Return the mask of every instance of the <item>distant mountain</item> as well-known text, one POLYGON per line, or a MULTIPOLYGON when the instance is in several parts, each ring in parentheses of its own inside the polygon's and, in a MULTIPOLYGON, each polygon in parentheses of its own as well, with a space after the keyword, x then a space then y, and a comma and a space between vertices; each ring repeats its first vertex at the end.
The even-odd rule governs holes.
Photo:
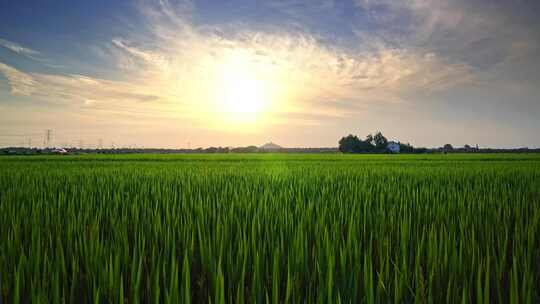
POLYGON ((258 148, 261 150, 272 151, 284 149, 282 147, 272 142, 270 142, 265 144, 258 148))

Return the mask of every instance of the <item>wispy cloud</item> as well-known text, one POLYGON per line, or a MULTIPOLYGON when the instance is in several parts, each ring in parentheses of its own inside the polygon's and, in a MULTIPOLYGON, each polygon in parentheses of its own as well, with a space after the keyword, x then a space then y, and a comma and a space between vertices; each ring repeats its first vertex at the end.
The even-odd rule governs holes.
MULTIPOLYGON (((165 0, 141 6, 141 11, 146 18, 147 34, 134 33, 113 39, 107 51, 115 60, 118 68, 126 75, 122 81, 113 81, 78 75, 57 75, 34 73, 25 73, 5 64, 0 64, 0 70, 9 80, 12 94, 31 96, 53 101, 70 102, 89 109, 128 109, 132 103, 138 108, 156 109, 164 105, 173 105, 179 111, 201 125, 208 125, 208 121, 215 121, 223 109, 216 105, 224 80, 243 69, 249 69, 250 77, 255 77, 264 83, 272 106, 267 109, 265 118, 268 124, 311 124, 320 122, 325 116, 329 119, 346 116, 371 103, 392 103, 407 102, 405 96, 412 94, 424 94, 448 88, 471 79, 470 67, 462 63, 448 61, 432 52, 415 49, 389 47, 382 44, 367 51, 361 44, 353 50, 327 45, 307 31, 289 29, 266 31, 255 31, 242 24, 212 26, 194 25, 191 21, 191 15, 196 8, 191 2, 181 2, 174 5, 165 0), (141 106, 146 100, 152 103, 141 106)), ((317 2, 318 9, 330 9, 333 5, 332 1, 317 2)), ((35 54, 30 50, 19 47, 22 53, 35 54)))
POLYGON ((40 52, 26 47, 24 47, 17 43, 3 39, 0 38, 0 47, 3 47, 7 49, 20 55, 28 57, 33 59, 37 59, 40 54, 40 52))
MULTIPOLYGON (((286 92, 288 100, 280 109, 304 114, 323 112, 333 115, 347 115, 347 110, 342 107, 334 108, 332 103, 324 104, 320 100, 347 100, 352 110, 360 103, 383 102, 398 102, 403 100, 402 96, 413 91, 420 91, 424 94, 449 87, 471 79, 470 69, 463 63, 446 61, 433 52, 382 46, 365 53, 363 46, 359 45, 357 50, 326 45, 307 31, 276 30, 272 31, 254 31, 242 24, 207 27, 193 25, 185 11, 178 11, 166 2, 144 8, 150 35, 141 37, 137 32, 128 37, 113 39, 112 44, 126 55, 119 57, 120 68, 137 72, 134 77, 145 83, 160 87, 171 96, 177 96, 188 104, 200 104, 211 97, 207 95, 214 74, 213 67, 233 56, 241 56, 262 77, 268 82, 276 82, 277 89, 286 92)), ((325 8, 333 6, 332 1, 322 1, 318 6, 325 8)), ((272 5, 282 5, 276 2, 272 5)))
POLYGON ((524 1, 499 1, 486 3, 485 1, 470 0, 419 0, 403 1, 381 0, 377 1, 363 0, 356 0, 358 8, 369 12, 372 23, 370 28, 358 28, 357 33, 361 36, 381 38, 377 41, 400 46, 404 48, 422 50, 435 53, 440 57, 453 62, 459 62, 481 72, 518 57, 523 56, 538 48, 540 39, 536 33, 540 27, 540 22, 531 9, 527 10, 532 2, 524 1))
MULTIPOLYGON (((266 132, 279 132, 294 145, 301 133, 316 132, 327 136, 326 144, 335 144, 335 139, 346 130, 380 127, 394 132, 397 137, 414 141, 411 134, 424 134, 427 139, 422 144, 438 143, 444 130, 454 130, 455 139, 463 140, 463 126, 495 125, 518 109, 533 117, 540 111, 536 79, 540 78, 540 22, 531 6, 538 1, 431 0, 356 0, 346 1, 324 0, 281 0, 228 2, 217 8, 213 3, 183 0, 155 0, 138 2, 140 20, 134 20, 132 26, 121 28, 105 41, 85 46, 99 54, 92 61, 86 56, 79 57, 82 64, 96 66, 91 75, 80 72, 28 72, 15 64, 0 63, 0 73, 7 78, 1 88, 44 109, 58 109, 58 113, 71 112, 71 124, 80 122, 80 114, 91 127, 99 116, 99 124, 122 122, 132 130, 136 125, 139 129, 176 130, 180 133, 190 128, 194 137, 223 140, 225 132, 235 133, 231 138, 250 132, 250 142, 266 132), (264 131, 244 126, 233 131, 226 128, 227 106, 222 102, 232 80, 232 86, 249 89, 250 85, 260 86, 268 105, 256 125, 267 126, 264 131)), ((45 48, 39 52, 13 42, 0 39, 0 47, 34 60, 33 64, 49 65, 45 48)), ((526 120, 521 113, 512 123, 518 126, 528 123, 529 136, 537 133, 536 117, 526 120)), ((12 113, 21 113, 15 98, 2 105, 12 113)), ((526 134, 515 127, 516 132, 526 134)))
MULTIPOLYGON (((145 28, 109 40, 103 52, 116 62, 115 69, 123 76, 121 80, 108 80, 78 75, 61 75, 26 73, 5 64, 0 64, 0 72, 8 78, 12 94, 30 96, 48 100, 75 104, 85 109, 120 112, 137 115, 168 115, 164 109, 170 107, 194 124, 203 125, 216 120, 222 110, 215 102, 219 98, 229 72, 249 70, 250 75, 265 83, 273 105, 267 110, 266 121, 271 124, 314 124, 351 115, 371 104, 396 104, 412 103, 418 95, 424 98, 478 80, 480 72, 513 58, 523 56, 539 45, 520 31, 515 35, 516 23, 506 24, 497 16, 499 10, 483 10, 465 1, 427 0, 396 1, 388 0, 374 1, 358 0, 352 9, 363 10, 368 25, 353 19, 350 23, 355 35, 346 47, 325 42, 323 33, 313 34, 309 29, 274 26, 265 30, 255 29, 244 23, 202 25, 193 21, 197 8, 191 1, 170 2, 166 0, 140 3, 145 28)), ((332 11, 338 2, 324 0, 311 2, 303 0, 288 2, 274 0, 268 5, 291 14, 301 14, 308 5, 312 11, 332 11)), ((36 56, 40 53, 0 39, 0 45, 27 56, 36 56)))
POLYGON ((16 53, 23 55, 33 56, 34 55, 40 55, 40 52, 37 51, 29 48, 24 47, 19 44, 4 39, 0 39, 0 46, 1 46, 10 50, 16 53))
POLYGON ((0 46, 9 50, 19 55, 33 60, 48 67, 53 68, 65 68, 65 66, 60 64, 55 63, 44 55, 42 52, 23 46, 17 43, 0 38, 0 46))
POLYGON ((111 107, 120 103, 145 102, 153 102, 161 98, 148 92, 144 88, 140 88, 130 83, 100 79, 79 75, 57 75, 37 73, 26 73, 4 63, 0 63, 0 73, 4 74, 8 80, 11 88, 11 92, 13 95, 38 97, 50 101, 66 104, 78 104, 84 106, 110 103, 111 107))
POLYGON ((0 73, 4 74, 8 80, 10 84, 11 90, 12 95, 19 95, 30 96, 35 90, 36 85, 36 81, 31 76, 16 69, 10 66, 0 62, 0 73))

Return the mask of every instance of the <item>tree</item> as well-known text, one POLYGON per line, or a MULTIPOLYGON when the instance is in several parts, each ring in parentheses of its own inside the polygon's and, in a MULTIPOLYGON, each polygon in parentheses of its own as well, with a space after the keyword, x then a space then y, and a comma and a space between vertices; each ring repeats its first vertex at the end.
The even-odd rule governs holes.
POLYGON ((405 143, 399 143, 400 147, 400 152, 405 153, 413 153, 414 151, 414 147, 408 143, 404 144, 405 143))
POLYGON ((450 144, 445 144, 443 147, 443 149, 449 151, 453 150, 453 146, 450 144))
POLYGON ((381 132, 377 132, 373 137, 373 141, 377 149, 386 149, 388 144, 388 140, 387 139, 381 132))
POLYGON ((344 137, 339 140, 339 148, 340 152, 345 153, 358 153, 361 145, 361 140, 356 136, 351 134, 345 137, 344 137))
POLYGON ((231 149, 231 152, 236 153, 254 153, 258 152, 258 147, 251 145, 253 146, 242 147, 238 147, 231 149))
POLYGON ((365 142, 369 143, 373 145, 374 143, 374 139, 372 134, 368 134, 366 137, 365 142))
POLYGON ((367 152, 371 151, 375 148, 374 145, 366 140, 367 141, 360 141, 360 144, 358 148, 359 150, 359 152, 367 152))
POLYGON ((343 153, 357 153, 373 151, 374 147, 370 142, 361 140, 356 136, 352 134, 342 138, 339 142, 339 150, 343 153))

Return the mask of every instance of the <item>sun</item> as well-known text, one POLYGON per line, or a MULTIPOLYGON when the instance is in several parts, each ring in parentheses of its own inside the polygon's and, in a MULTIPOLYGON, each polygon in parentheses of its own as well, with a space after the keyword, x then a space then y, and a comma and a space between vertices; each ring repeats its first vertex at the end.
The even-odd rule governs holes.
POLYGON ((273 80, 269 79, 269 74, 262 71, 259 65, 247 54, 240 52, 236 52, 225 56, 217 66, 216 72, 217 76, 215 82, 215 103, 216 109, 223 120, 230 124, 262 123, 263 118, 270 107, 273 96, 272 85, 273 80))
POLYGON ((228 78, 224 87, 224 94, 223 99, 225 110, 229 113, 243 115, 255 115, 264 109, 265 105, 267 102, 263 85, 256 79, 249 77, 249 75, 237 75, 237 73, 232 73, 228 78))

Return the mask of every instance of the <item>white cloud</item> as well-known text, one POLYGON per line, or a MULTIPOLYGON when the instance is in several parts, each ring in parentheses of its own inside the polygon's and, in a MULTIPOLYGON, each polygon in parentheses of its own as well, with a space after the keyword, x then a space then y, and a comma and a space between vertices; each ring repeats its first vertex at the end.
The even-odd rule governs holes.
POLYGON ((36 82, 31 76, 16 69, 12 67, 0 62, 0 73, 4 74, 8 80, 10 84, 11 88, 11 93, 14 95, 23 95, 28 96, 32 94, 35 90, 36 82))
POLYGON ((24 47, 14 42, 13 42, 6 40, 0 38, 0 46, 8 49, 16 53, 32 58, 35 58, 33 57, 41 54, 37 51, 29 48, 24 47))
MULTIPOLYGON (((393 103, 406 101, 405 96, 412 94, 428 94, 433 91, 447 88, 471 79, 470 69, 464 64, 448 61, 432 52, 403 48, 392 48, 381 44, 367 52, 360 44, 357 49, 346 49, 326 45, 306 31, 253 31, 244 25, 196 26, 192 24, 190 15, 196 7, 190 2, 183 2, 177 7, 165 0, 161 0, 157 4, 141 8, 146 18, 147 31, 138 31, 126 37, 119 37, 112 40, 106 52, 116 60, 118 69, 124 71, 125 80, 114 81, 79 75, 57 75, 37 73, 25 73, 5 64, 0 64, 0 71, 8 77, 12 94, 32 96, 51 101, 76 104, 89 109, 114 110, 126 109, 126 113, 133 113, 133 108, 152 110, 161 109, 167 106, 203 125, 222 111, 213 102, 219 92, 223 75, 233 71, 238 64, 245 66, 251 74, 267 84, 268 95, 274 95, 274 107, 268 110, 268 123, 316 123, 325 117, 332 118, 348 115, 364 105, 372 103, 393 103), (218 70, 228 65, 228 71, 218 70), (150 32, 146 36, 139 32, 150 32)), ((322 7, 331 6, 332 2, 322 1, 322 7)), ((145 115, 139 110, 136 115, 145 115)))
POLYGON ((81 75, 57 75, 37 73, 26 73, 4 63, 0 63, 0 73, 4 74, 8 80, 13 95, 30 96, 39 97, 50 101, 54 101, 64 103, 83 103, 89 100, 99 100, 103 102, 137 102, 154 101, 159 99, 159 97, 148 93, 144 88, 140 88, 135 85, 130 83, 93 78, 81 75))
MULTIPOLYGON (((347 110, 343 107, 333 108, 332 103, 324 104, 323 100, 347 100, 352 109, 360 103, 402 101, 402 95, 416 90, 426 94, 435 90, 447 88, 471 78, 469 69, 464 64, 448 62, 433 53, 406 49, 399 49, 381 46, 368 52, 363 51, 360 45, 357 50, 347 50, 334 46, 327 46, 307 32, 274 31, 270 32, 251 31, 243 24, 214 26, 195 26, 191 24, 189 14, 174 9, 165 2, 158 6, 144 7, 150 36, 141 37, 137 32, 129 37, 113 39, 112 44, 126 55, 120 58, 121 67, 131 71, 139 71, 132 77, 143 83, 159 87, 170 96, 176 96, 188 104, 196 104, 206 97, 205 93, 210 89, 205 85, 212 77, 211 67, 231 54, 242 54, 253 68, 261 74, 284 78, 278 85, 290 93, 286 111, 302 113, 326 113, 330 115, 347 115, 347 110), (135 41, 146 41, 135 46, 135 41)), ((325 1, 325 7, 332 3, 325 1)))
POLYGON ((375 37, 383 38, 376 40, 381 44, 393 44, 409 50, 413 49, 436 53, 439 57, 452 62, 468 65, 475 70, 483 71, 494 67, 508 60, 527 55, 534 48, 538 49, 539 41, 537 31, 540 26, 535 15, 529 16, 525 13, 518 14, 517 11, 526 9, 526 2, 504 1, 498 1, 488 4, 484 1, 468 0, 411 0, 403 1, 381 0, 377 1, 367 0, 357 0, 356 2, 360 9, 370 12, 369 16, 373 17, 374 25, 368 28, 357 28, 356 31, 361 39, 375 37))
MULTIPOLYGON (((301 132, 290 126, 318 127, 317 133, 326 133, 330 143, 345 130, 353 130, 359 125, 394 131, 399 138, 430 129, 439 120, 454 115, 448 125, 440 121, 440 130, 433 137, 467 121, 448 111, 461 107, 479 117, 504 103, 505 116, 525 97, 535 103, 538 64, 526 58, 537 56, 540 44, 537 35, 503 12, 500 1, 491 6, 477 6, 478 1, 451 0, 357 0, 362 20, 349 19, 356 35, 341 45, 338 37, 324 37, 325 33, 305 27, 313 25, 316 16, 330 14, 326 22, 333 22, 339 16, 342 3, 328 0, 308 1, 304 0, 286 1, 274 0, 268 5, 289 15, 297 24, 273 24, 269 27, 244 24, 237 20, 231 23, 200 24, 201 19, 192 18, 198 8, 190 1, 170 2, 166 0, 140 3, 144 26, 110 40, 101 48, 91 45, 114 72, 109 75, 122 75, 115 80, 73 74, 29 73, 0 62, 0 73, 7 77, 11 94, 30 97, 44 102, 42 108, 68 109, 77 124, 83 115, 87 125, 95 124, 99 116, 100 124, 121 121, 132 130, 136 125, 141 131, 150 126, 160 131, 174 129, 183 134, 186 128, 191 128, 195 138, 215 138, 226 141, 222 135, 229 131, 236 134, 240 131, 258 133, 252 126, 243 130, 226 130, 219 118, 224 110, 215 102, 226 89, 227 77, 256 78, 267 85, 265 89, 275 106, 267 109, 266 122, 269 132, 279 130, 294 143, 301 132), (475 113, 467 107, 475 102, 479 105, 475 113), (405 127, 401 118, 416 122, 405 127), (472 89, 486 94, 470 95, 472 89), (453 101, 455 106, 446 107, 453 101)), ((39 56, 38 52, 0 40, 0 45, 27 56, 39 56)), ((538 109, 537 105, 524 104, 527 109, 538 109)))

